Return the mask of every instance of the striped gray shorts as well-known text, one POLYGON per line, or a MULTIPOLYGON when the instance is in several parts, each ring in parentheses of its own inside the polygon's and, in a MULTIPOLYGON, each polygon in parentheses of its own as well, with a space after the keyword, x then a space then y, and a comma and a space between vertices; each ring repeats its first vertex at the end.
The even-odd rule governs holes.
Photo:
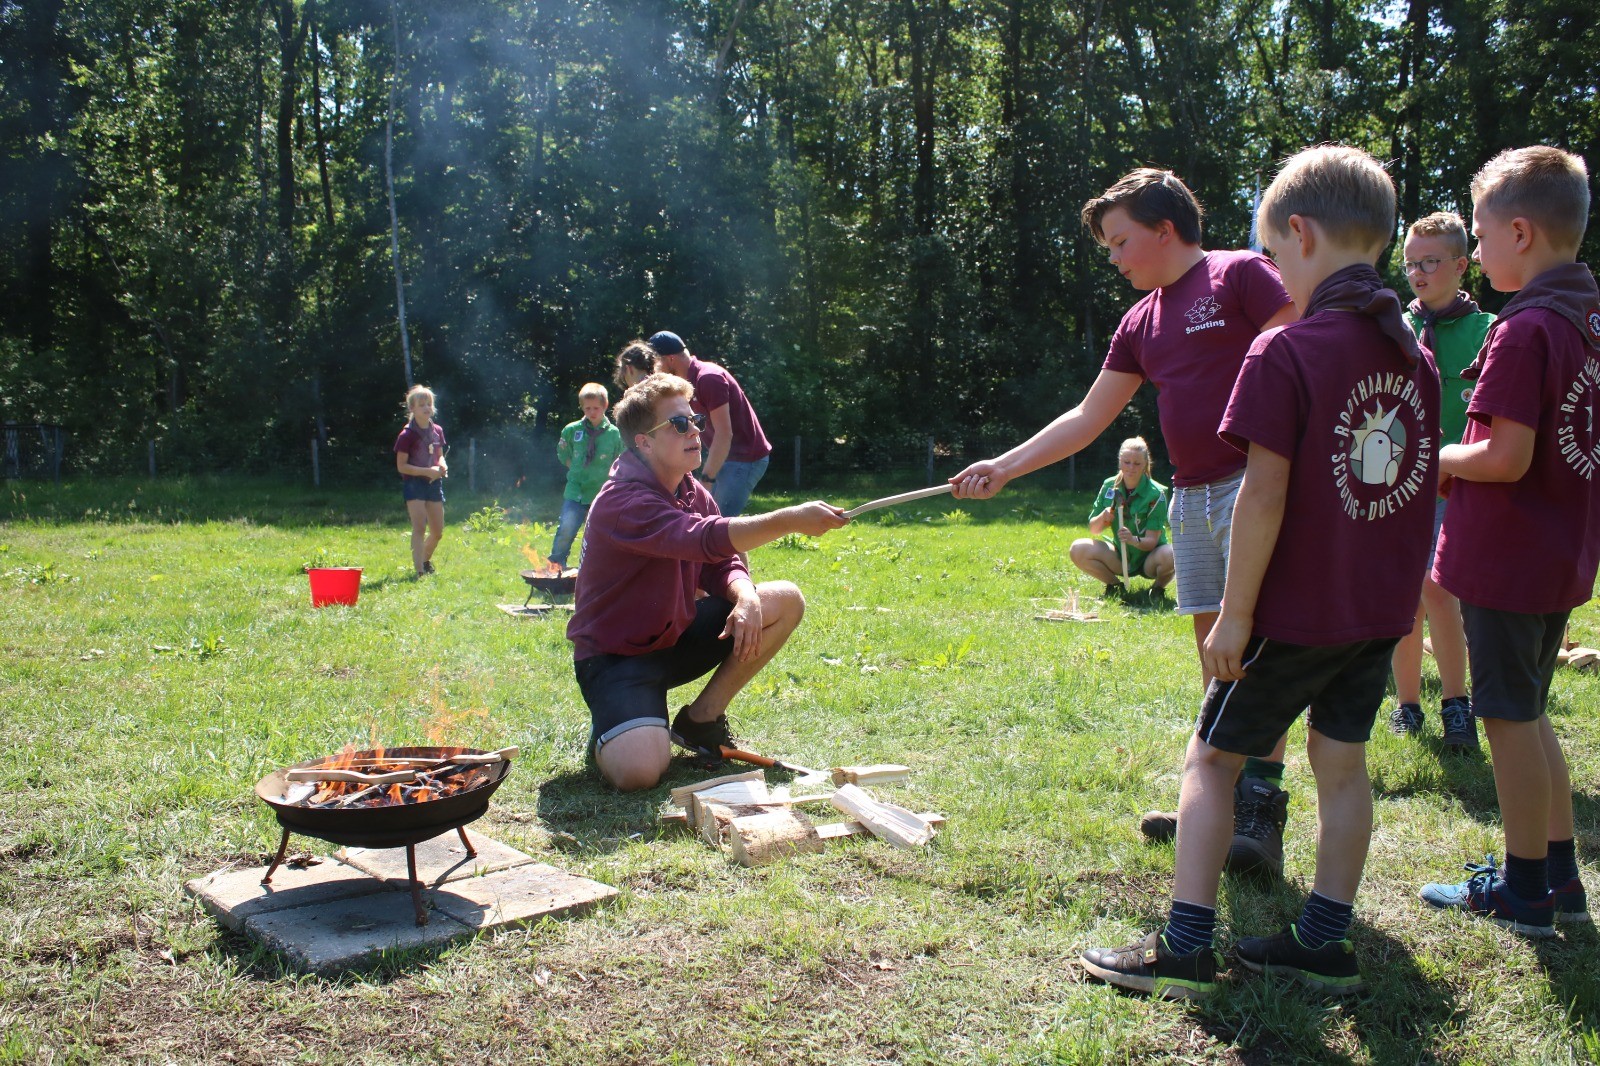
POLYGON ((1243 477, 1243 471, 1209 483, 1175 488, 1169 515, 1170 533, 1174 554, 1177 613, 1186 615, 1220 612, 1225 583, 1232 518, 1236 496, 1243 477))

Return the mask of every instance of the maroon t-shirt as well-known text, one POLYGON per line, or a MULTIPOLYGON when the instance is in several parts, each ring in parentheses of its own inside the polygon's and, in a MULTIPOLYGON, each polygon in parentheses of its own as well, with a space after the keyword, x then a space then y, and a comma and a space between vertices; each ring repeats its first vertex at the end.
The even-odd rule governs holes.
POLYGON ((623 453, 588 511, 583 562, 576 584, 574 613, 566 630, 579 660, 598 654, 638 655, 673 646, 695 618, 695 589, 732 600, 730 584, 750 575, 732 545, 728 530, 729 519, 721 517, 710 491, 689 475, 670 493, 643 462, 631 451, 623 453))
POLYGON ((1534 452, 1528 471, 1515 483, 1490 483, 1453 480, 1433 573, 1434 580, 1464 602, 1504 611, 1538 614, 1569 610, 1591 599, 1600 553, 1600 495, 1593 482, 1600 463, 1600 430, 1595 423, 1600 400, 1600 360, 1575 327, 1559 314, 1543 308, 1529 308, 1498 320, 1490 329, 1481 358, 1481 371, 1469 405, 1464 445, 1488 439, 1490 418, 1510 419, 1535 430, 1534 452), (1525 562, 1512 563, 1520 552, 1525 562))
POLYGON ((1400 636, 1411 632, 1430 547, 1437 480, 1440 379, 1429 354, 1413 365, 1371 316, 1347 310, 1327 310, 1260 336, 1250 348, 1222 421, 1220 437, 1239 450, 1257 444, 1291 460, 1283 520, 1259 594, 1254 621, 1255 635, 1313 647, 1400 636))
POLYGON ((1160 428, 1174 467, 1174 486, 1205 485, 1243 469, 1244 458, 1218 438, 1217 430, 1247 350, 1266 323, 1291 302, 1273 262, 1250 251, 1210 251, 1175 283, 1152 291, 1127 312, 1112 337, 1103 369, 1140 375, 1156 387, 1160 428))
MULTIPOLYGON (((772 449, 749 400, 734 377, 719 365, 691 357, 686 379, 695 387, 690 406, 696 413, 707 413, 725 405, 729 412, 733 439, 727 457, 731 461, 752 462, 769 455, 772 449)), ((714 432, 709 420, 702 433, 704 454, 709 454, 714 432)))
MULTIPOLYGON (((430 467, 435 465, 443 454, 446 443, 444 431, 438 421, 432 421, 426 430, 421 429, 413 422, 408 422, 396 439, 392 452, 406 454, 406 463, 419 467, 430 467)), ((428 479, 415 475, 400 475, 405 479, 424 481, 428 479)))

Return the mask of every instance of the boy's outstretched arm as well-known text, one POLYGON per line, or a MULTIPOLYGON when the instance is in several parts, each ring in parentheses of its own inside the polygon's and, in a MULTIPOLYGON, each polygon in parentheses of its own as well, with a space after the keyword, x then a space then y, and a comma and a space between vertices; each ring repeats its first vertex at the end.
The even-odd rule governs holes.
POLYGON ((841 528, 849 522, 841 509, 821 501, 813 501, 754 516, 739 516, 728 521, 728 533, 735 551, 746 552, 771 542, 788 533, 797 533, 808 536, 820 536, 831 530, 841 528))
POLYGON ((1288 458, 1258 444, 1250 444, 1245 475, 1237 497, 1230 533, 1229 557, 1221 612, 1206 641, 1202 655, 1205 672, 1222 682, 1243 678, 1242 655, 1253 629, 1254 612, 1264 574, 1272 555, 1282 523, 1291 463, 1288 458))
POLYGON ((1513 482, 1521 479, 1530 467, 1536 440, 1536 429, 1500 415, 1490 418, 1488 438, 1469 444, 1446 445, 1440 452, 1440 470, 1443 475, 1478 482, 1513 482))
POLYGON ((975 463, 949 479, 956 498, 986 499, 995 495, 1010 480, 1034 471, 1078 452, 1102 433, 1129 402, 1144 380, 1140 375, 1102 369, 1079 405, 1063 414, 1026 441, 996 458, 975 463))

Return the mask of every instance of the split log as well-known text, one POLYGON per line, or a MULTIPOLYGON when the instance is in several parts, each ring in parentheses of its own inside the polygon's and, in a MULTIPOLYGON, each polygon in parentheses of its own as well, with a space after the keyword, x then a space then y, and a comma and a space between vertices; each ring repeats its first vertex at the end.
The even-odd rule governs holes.
POLYGON ((863 766, 836 767, 832 769, 832 781, 837 786, 848 784, 902 784, 908 782, 910 769, 905 766, 894 764, 874 764, 863 766))
POLYGON ((902 807, 875 799, 855 785, 845 784, 834 794, 833 803, 839 809, 864 825, 875 835, 898 847, 907 848, 924 845, 933 839, 934 831, 933 826, 920 816, 902 807))
POLYGON ((784 809, 734 818, 730 824, 730 857, 742 866, 751 867, 764 865, 792 854, 813 853, 823 851, 823 842, 817 830, 805 816, 789 809, 784 809))
MULTIPOLYGON (((824 841, 862 835, 870 835, 871 830, 860 822, 851 820, 817 826, 818 836, 824 841)), ((941 814, 929 812, 916 815, 932 826, 943 825, 947 818, 941 814)))
POLYGON ((765 783, 764 771, 753 770, 741 774, 727 775, 708 779, 691 785, 681 786, 672 790, 669 795, 670 801, 676 806, 687 807, 687 797, 697 792, 731 783, 754 781, 765 783))

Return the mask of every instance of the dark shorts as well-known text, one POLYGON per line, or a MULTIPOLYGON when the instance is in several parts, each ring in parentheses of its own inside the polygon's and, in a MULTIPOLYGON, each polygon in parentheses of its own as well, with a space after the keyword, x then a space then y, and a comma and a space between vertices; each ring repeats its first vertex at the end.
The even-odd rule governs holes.
POLYGON ((1461 610, 1467 643, 1472 686, 1471 700, 1473 712, 1480 717, 1519 722, 1534 721, 1544 714, 1569 611, 1529 614, 1496 610, 1461 602, 1461 610))
POLYGON ((579 687, 590 710, 596 749, 620 734, 642 726, 668 726, 668 691, 708 674, 725 660, 733 648, 733 640, 719 638, 733 604, 717 596, 707 596, 697 602, 695 619, 673 647, 635 656, 603 654, 575 661, 574 668, 579 687))
POLYGON ((431 481, 424 478, 404 477, 403 482, 403 499, 408 502, 415 500, 419 501, 443 503, 445 499, 443 487, 443 478, 431 481))
POLYGON ((1266 757, 1305 708, 1310 707, 1308 726, 1330 739, 1347 743, 1366 743, 1385 694, 1396 638, 1368 640, 1330 646, 1304 646, 1252 636, 1243 655, 1245 678, 1231 682, 1213 681, 1204 699, 1195 731, 1200 739, 1220 750, 1240 755, 1266 757))

